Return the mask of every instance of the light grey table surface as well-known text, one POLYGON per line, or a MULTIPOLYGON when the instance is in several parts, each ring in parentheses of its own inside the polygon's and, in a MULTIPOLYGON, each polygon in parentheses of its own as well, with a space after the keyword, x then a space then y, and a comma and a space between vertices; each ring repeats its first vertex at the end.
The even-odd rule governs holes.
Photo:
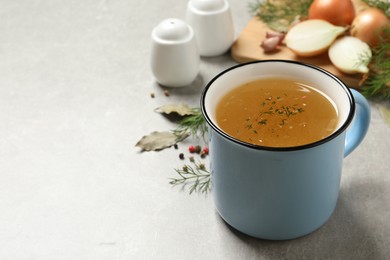
MULTIPOLYGON (((314 233, 296 240, 273 242, 251 238, 230 229, 220 218, 214 208, 212 196, 193 194, 169 186, 168 179, 176 176, 174 170, 184 163, 177 158, 180 152, 186 153, 187 146, 195 142, 189 139, 176 150, 172 148, 158 152, 142 152, 134 145, 144 135, 156 130, 161 131, 174 129, 176 125, 153 111, 156 107, 169 103, 184 102, 193 106, 199 106, 199 96, 204 86, 214 75, 235 63, 228 54, 219 57, 202 59, 199 77, 191 87, 180 89, 168 89, 170 97, 163 96, 164 89, 156 84, 150 69, 150 35, 152 28, 165 18, 184 18, 187 1, 167 0, 163 1, 105 0, 34 0, 29 1, 0 0, 0 259, 390 259, 390 128, 384 121, 379 107, 388 103, 371 100, 372 120, 369 132, 361 146, 345 159, 339 200, 336 210, 328 222, 314 233), (155 92, 155 99, 150 97, 150 92, 155 92)), ((247 7, 248 1, 230 0, 236 34, 242 30, 250 18, 247 7)))

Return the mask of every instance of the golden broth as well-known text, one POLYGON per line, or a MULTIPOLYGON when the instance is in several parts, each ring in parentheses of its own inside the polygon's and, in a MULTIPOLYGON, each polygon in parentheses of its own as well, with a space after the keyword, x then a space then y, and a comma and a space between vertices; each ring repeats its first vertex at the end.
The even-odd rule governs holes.
POLYGON ((249 82, 239 86, 227 93, 217 105, 216 112, 216 118, 218 126, 224 131, 230 135, 242 141, 257 145, 272 147, 289 147, 302 145, 314 142, 322 139, 328 136, 335 131, 337 124, 337 110, 330 100, 322 93, 303 83, 287 79, 273 78, 265 78, 249 82))

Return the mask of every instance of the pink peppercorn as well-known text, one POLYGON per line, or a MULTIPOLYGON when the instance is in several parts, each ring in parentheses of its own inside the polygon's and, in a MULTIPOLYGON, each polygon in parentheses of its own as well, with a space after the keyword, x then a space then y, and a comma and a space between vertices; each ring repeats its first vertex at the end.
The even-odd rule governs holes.
POLYGON ((190 147, 189 145, 189 149, 188 147, 190 153, 194 153, 195 152, 195 148, 192 144, 190 147))

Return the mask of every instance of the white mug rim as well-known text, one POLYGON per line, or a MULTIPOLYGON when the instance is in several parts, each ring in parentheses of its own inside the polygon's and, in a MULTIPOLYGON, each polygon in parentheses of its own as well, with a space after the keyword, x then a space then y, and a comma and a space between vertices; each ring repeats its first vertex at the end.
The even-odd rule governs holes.
POLYGON ((280 151, 291 151, 302 150, 312 148, 328 142, 332 140, 338 136, 346 130, 352 121, 355 113, 355 102, 352 93, 348 87, 338 77, 327 71, 319 67, 312 64, 297 61, 287 60, 258 60, 256 61, 246 62, 231 67, 221 72, 211 79, 204 89, 202 93, 200 101, 201 111, 205 119, 207 124, 215 131, 219 134, 226 139, 231 141, 235 143, 246 147, 257 150, 280 151), (228 134, 218 127, 209 116, 206 108, 205 101, 208 91, 211 87, 215 81, 223 75, 234 69, 253 64, 257 63, 287 63, 294 64, 300 66, 304 66, 316 70, 324 74, 329 77, 337 83, 345 92, 348 98, 350 110, 345 120, 338 129, 328 136, 320 140, 310 143, 302 145, 285 147, 276 147, 256 145, 242 141, 228 134))

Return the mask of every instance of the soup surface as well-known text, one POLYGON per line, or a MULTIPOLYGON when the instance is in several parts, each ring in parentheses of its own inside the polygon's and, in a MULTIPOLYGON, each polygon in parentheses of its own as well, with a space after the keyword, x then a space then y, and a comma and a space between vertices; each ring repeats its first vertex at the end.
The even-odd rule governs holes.
POLYGON ((307 144, 320 140, 328 136, 335 131, 337 124, 337 111, 331 100, 324 94, 306 84, 288 79, 270 78, 264 78, 255 80, 239 86, 226 94, 217 105, 216 112, 216 118, 218 126, 225 132, 239 140, 256 145, 272 147, 289 147, 307 144))

